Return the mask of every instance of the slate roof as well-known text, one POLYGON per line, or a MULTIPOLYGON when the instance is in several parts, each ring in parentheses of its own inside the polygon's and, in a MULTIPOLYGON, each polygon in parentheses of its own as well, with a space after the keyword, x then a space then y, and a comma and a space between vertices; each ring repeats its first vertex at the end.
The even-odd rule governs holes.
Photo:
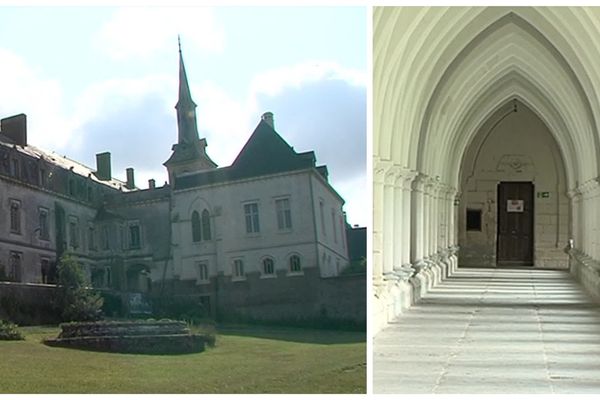
MULTIPOLYGON (((315 167, 315 156, 313 151, 298 153, 266 122, 261 120, 251 136, 234 161, 231 166, 217 169, 178 177, 175 181, 175 190, 203 186, 215 183, 238 180, 246 178, 304 169, 315 167)), ((319 167, 321 175, 327 170, 323 167, 319 167)))
POLYGON ((77 161, 71 159, 65 156, 62 156, 53 151, 48 151, 29 144, 25 146, 17 145, 7 136, 0 134, 0 146, 15 150, 26 155, 36 159, 41 159, 50 164, 73 172, 83 177, 89 178, 97 183, 116 189, 124 191, 131 191, 126 187, 126 183, 113 177, 111 180, 101 180, 96 177, 96 170, 93 169, 77 161))

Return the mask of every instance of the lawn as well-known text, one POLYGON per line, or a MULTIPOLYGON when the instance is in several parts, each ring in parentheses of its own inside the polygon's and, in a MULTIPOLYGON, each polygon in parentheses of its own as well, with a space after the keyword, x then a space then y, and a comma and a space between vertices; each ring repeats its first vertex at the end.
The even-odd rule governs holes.
POLYGON ((60 330, 56 327, 24 327, 25 341, 0 341, 0 393, 366 393, 366 342, 364 333, 246 326, 229 326, 219 328, 216 346, 202 353, 169 356, 118 354, 84 351, 44 346, 40 341, 46 337, 55 337, 60 330))

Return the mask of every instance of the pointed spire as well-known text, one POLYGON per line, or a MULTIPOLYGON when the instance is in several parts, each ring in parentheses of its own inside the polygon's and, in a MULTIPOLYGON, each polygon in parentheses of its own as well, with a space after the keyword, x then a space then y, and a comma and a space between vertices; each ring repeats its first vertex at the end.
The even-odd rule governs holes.
POLYGON ((179 35, 178 36, 179 60, 179 98, 176 107, 177 108, 185 106, 191 106, 195 108, 196 106, 191 97, 187 76, 181 50, 181 43, 179 35))
POLYGON ((179 62, 179 96, 178 101, 175 107, 177 111, 178 127, 179 132, 178 143, 186 142, 190 143, 198 140, 198 135, 195 110, 197 106, 192 99, 189 86, 181 49, 181 41, 178 34, 179 62))

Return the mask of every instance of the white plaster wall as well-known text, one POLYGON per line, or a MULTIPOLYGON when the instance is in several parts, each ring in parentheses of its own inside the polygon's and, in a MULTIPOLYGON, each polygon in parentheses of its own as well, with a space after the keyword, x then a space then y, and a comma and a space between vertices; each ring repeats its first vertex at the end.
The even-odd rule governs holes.
MULTIPOLYGON (((341 212, 342 207, 341 200, 335 199, 324 183, 314 176, 315 171, 301 171, 234 182, 184 190, 174 193, 172 216, 173 242, 178 244, 174 249, 174 275, 182 279, 196 279, 195 261, 204 260, 209 262, 210 275, 221 273, 227 276, 232 275, 232 266, 234 258, 243 258, 245 274, 260 271, 262 258, 268 256, 274 259, 276 270, 289 270, 289 256, 296 254, 300 256, 302 268, 319 267, 319 250, 323 245, 330 252, 337 254, 342 263, 347 263, 347 252, 342 252, 342 237, 338 231, 338 247, 329 246, 329 241, 318 242, 315 238, 316 232, 315 223, 320 224, 320 216, 315 217, 314 203, 318 214, 318 199, 323 198, 327 211, 333 207, 341 212), (211 215, 211 226, 212 240, 205 242, 193 243, 191 232, 191 214, 195 208, 200 213, 206 207, 211 215), (280 231, 278 227, 275 200, 287 196, 290 200, 292 229, 280 231), (244 203, 258 202, 260 233, 246 233, 244 203)), ((329 276, 333 273, 327 269, 321 269, 321 276, 329 276)), ((325 216, 330 225, 330 211, 325 216)))
POLYGON ((347 242, 345 228, 345 222, 343 218, 343 204, 341 199, 338 194, 333 192, 332 188, 324 182, 322 178, 316 174, 312 174, 310 178, 310 185, 312 192, 316 233, 318 244, 319 264, 321 272, 321 276, 336 276, 348 265, 348 255, 347 242), (320 204, 322 200, 324 213, 323 218, 324 224, 321 223, 320 204))
POLYGON ((568 256, 562 251, 569 238, 568 198, 566 193, 564 167, 556 144, 551 134, 541 120, 529 109, 520 104, 517 113, 513 112, 484 126, 468 150, 463 161, 462 180, 462 196, 459 210, 460 259, 461 265, 492 266, 496 264, 497 218, 497 184, 502 181, 531 181, 534 185, 534 263, 535 267, 567 268, 568 256), (466 231, 466 208, 482 209, 482 231, 466 231), (538 198, 538 192, 549 192, 549 198, 538 198))

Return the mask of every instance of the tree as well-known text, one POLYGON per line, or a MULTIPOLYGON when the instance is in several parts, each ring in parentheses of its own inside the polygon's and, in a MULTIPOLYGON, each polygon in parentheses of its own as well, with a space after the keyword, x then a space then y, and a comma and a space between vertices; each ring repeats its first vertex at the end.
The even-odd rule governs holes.
POLYGON ((61 316, 64 321, 95 321, 101 319, 102 315, 101 309, 103 304, 103 299, 98 293, 86 287, 86 281, 82 267, 77 260, 68 254, 64 254, 59 260, 58 269, 58 280, 57 303, 61 316))

